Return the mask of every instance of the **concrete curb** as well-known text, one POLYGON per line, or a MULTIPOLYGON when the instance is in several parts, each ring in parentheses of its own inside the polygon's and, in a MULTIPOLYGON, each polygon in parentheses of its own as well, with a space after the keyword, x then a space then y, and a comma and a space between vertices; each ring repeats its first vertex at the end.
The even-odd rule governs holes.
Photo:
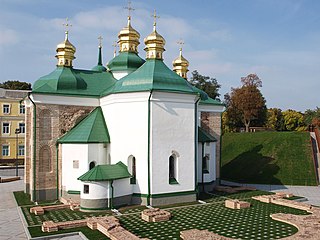
POLYGON ((64 237, 79 236, 83 239, 85 240, 89 240, 85 237, 85 235, 80 232, 72 232, 70 233, 58 234, 46 236, 31 238, 28 240, 43 240, 56 239, 60 238, 60 239, 64 237))
POLYGON ((31 239, 31 236, 28 230, 28 225, 25 219, 24 215, 20 206, 17 206, 17 211, 23 226, 25 233, 27 237, 27 239, 31 239))

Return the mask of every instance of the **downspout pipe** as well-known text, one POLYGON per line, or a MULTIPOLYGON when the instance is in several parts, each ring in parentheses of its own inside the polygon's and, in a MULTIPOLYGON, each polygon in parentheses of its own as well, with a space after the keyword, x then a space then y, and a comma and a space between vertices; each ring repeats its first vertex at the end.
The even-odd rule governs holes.
POLYGON ((56 188, 56 192, 57 200, 59 200, 59 144, 60 143, 56 142, 56 183, 57 187, 56 188))
POLYGON ((27 96, 29 100, 30 100, 33 105, 33 190, 32 197, 33 201, 36 201, 36 106, 35 102, 31 99, 30 94, 30 92, 29 91, 27 96))
POLYGON ((204 153, 204 144, 206 143, 202 142, 202 159, 201 163, 202 173, 202 190, 203 194, 205 192, 204 185, 204 167, 203 167, 205 154, 204 153))
POLYGON ((197 195, 197 199, 199 197, 198 194, 198 176, 197 172, 198 156, 198 103, 201 99, 199 94, 198 93, 198 98, 196 102, 195 103, 195 117, 194 121, 195 127, 194 126, 195 138, 195 143, 194 147, 195 155, 194 163, 195 169, 195 191, 197 195))
POLYGON ((114 192, 113 181, 112 179, 110 183, 111 189, 111 195, 110 208, 112 209, 113 208, 113 204, 114 192))
POLYGON ((151 150, 150 149, 151 131, 151 98, 153 91, 152 89, 150 92, 150 94, 148 100, 148 164, 147 162, 148 168, 148 188, 147 201, 147 205, 150 205, 151 185, 150 174, 151 171, 150 168, 151 168, 150 163, 150 154, 151 150))

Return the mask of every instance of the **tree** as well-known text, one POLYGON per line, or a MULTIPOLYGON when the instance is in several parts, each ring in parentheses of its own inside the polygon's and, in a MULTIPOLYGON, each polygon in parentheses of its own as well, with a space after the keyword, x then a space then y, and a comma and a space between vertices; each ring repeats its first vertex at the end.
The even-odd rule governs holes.
POLYGON ((10 81, 6 81, 2 83, 0 83, 0 88, 15 90, 31 90, 31 83, 16 81, 18 80, 8 80, 10 81))
POLYGON ((318 107, 317 106, 315 110, 311 110, 309 109, 305 111, 304 116, 304 124, 307 126, 311 125, 320 127, 320 108, 318 107))
POLYGON ((277 108, 271 108, 267 110, 267 121, 266 126, 271 129, 278 131, 280 131, 285 130, 284 123, 283 115, 282 114, 282 110, 277 108))
POLYGON ((259 87, 262 87, 262 82, 260 78, 255 74, 249 74, 247 77, 241 77, 242 87, 238 88, 232 88, 230 98, 230 104, 228 110, 228 112, 230 108, 231 115, 236 115, 237 118, 239 118, 245 127, 248 133, 250 125, 253 121, 259 122, 259 125, 263 126, 265 121, 266 115, 266 102, 262 94, 259 89, 259 87))
POLYGON ((290 109, 283 112, 282 111, 284 121, 285 129, 289 131, 302 131, 306 130, 306 126, 304 124, 304 119, 303 114, 294 110, 293 110, 290 109))
POLYGON ((208 76, 204 76, 200 74, 199 74, 197 70, 195 70, 192 72, 192 76, 189 81, 192 85, 202 90, 207 93, 209 97, 215 99, 219 97, 220 95, 218 92, 221 86, 217 81, 215 78, 211 78, 208 76))

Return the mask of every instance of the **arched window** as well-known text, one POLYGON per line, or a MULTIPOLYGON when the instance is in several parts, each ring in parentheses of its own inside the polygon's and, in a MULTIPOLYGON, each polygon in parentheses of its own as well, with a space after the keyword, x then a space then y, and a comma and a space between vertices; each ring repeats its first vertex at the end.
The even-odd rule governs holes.
POLYGON ((130 180, 130 184, 136 184, 136 158, 134 156, 130 155, 128 159, 128 169, 130 173, 132 176, 130 180))
POLYGON ((178 183, 176 179, 177 179, 177 158, 175 154, 172 154, 169 158, 169 183, 172 184, 176 184, 178 183))
POLYGON ((52 171, 51 150, 49 146, 44 146, 40 148, 39 155, 39 172, 50 172, 52 171))
POLYGON ((204 173, 209 173, 209 154, 206 154, 203 158, 202 166, 203 172, 204 173))
POLYGON ((89 166, 89 170, 90 170, 95 167, 96 163, 93 161, 91 162, 90 162, 89 166))

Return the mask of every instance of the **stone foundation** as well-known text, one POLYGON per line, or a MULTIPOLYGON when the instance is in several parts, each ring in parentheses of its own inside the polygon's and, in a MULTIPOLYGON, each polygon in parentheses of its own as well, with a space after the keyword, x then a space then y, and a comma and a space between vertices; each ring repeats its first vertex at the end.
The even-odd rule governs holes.
POLYGON ((161 210, 158 208, 155 208, 151 209, 147 209, 142 211, 141 216, 142 219, 148 222, 155 222, 168 221, 171 217, 171 213, 167 211, 163 210, 161 210))
POLYGON ((248 208, 250 207, 250 203, 249 202, 241 201, 240 201, 236 199, 227 199, 229 200, 225 200, 225 207, 233 209, 239 209, 248 208))

